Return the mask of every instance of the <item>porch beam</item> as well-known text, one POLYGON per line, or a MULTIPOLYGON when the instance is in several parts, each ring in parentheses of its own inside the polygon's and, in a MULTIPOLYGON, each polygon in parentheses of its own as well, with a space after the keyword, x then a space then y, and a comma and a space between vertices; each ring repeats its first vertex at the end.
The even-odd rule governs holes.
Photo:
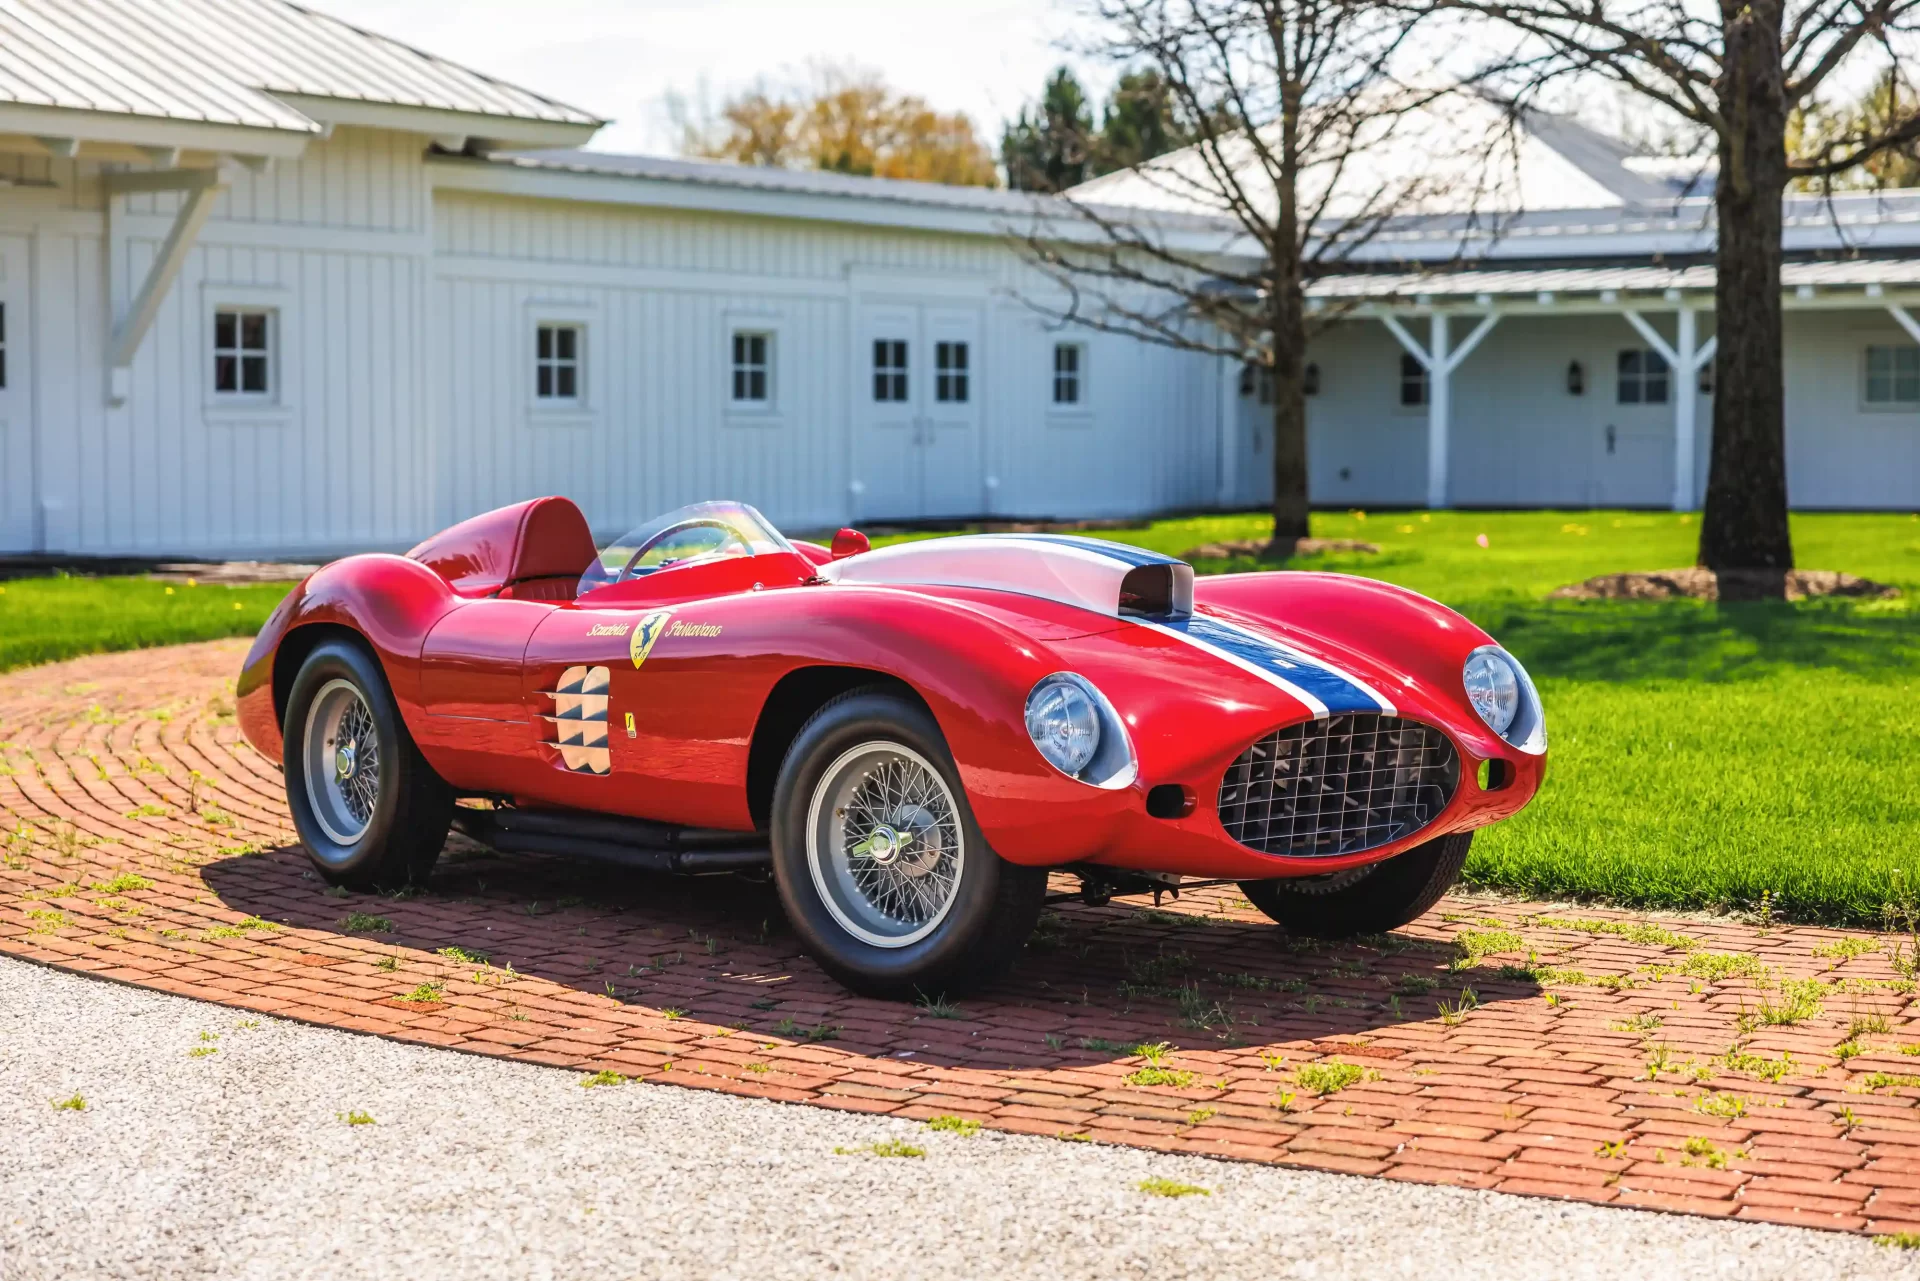
POLYGON ((113 225, 123 194, 133 191, 180 191, 185 195, 167 236, 126 310, 115 318, 108 345, 108 402, 115 407, 124 404, 130 391, 132 363, 165 298, 217 200, 228 184, 228 174, 220 168, 110 174, 105 178, 108 189, 109 252, 115 275, 114 288, 124 267, 126 251, 113 225))
POLYGON ((1920 343, 1920 325, 1905 307, 1897 304, 1890 303, 1885 305, 1888 312, 1913 339, 1916 343, 1920 343))

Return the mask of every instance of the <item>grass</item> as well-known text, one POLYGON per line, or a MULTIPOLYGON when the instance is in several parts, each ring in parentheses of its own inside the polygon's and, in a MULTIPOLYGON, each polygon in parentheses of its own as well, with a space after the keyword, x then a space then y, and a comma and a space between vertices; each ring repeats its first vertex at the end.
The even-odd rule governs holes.
POLYGON ((1197 1195, 1211 1195, 1211 1191, 1204 1187, 1179 1182, 1159 1177, 1153 1177, 1139 1182, 1136 1186, 1138 1190, 1149 1195, 1173 1199, 1197 1195))
POLYGON ((976 1119, 966 1118, 948 1114, 931 1117, 926 1123, 927 1128, 932 1131, 953 1133, 961 1137, 974 1137, 982 1130, 982 1123, 976 1119))
POLYGON ((609 1069, 604 1069, 584 1077, 579 1084, 584 1088, 589 1088, 620 1085, 626 1083, 628 1078, 619 1072, 609 1069))
MULTIPOLYGON (((1519 894, 1664 909, 1770 909, 1777 919, 1854 925, 1875 924, 1899 872, 1920 881, 1920 559, 1920 515, 1797 513, 1791 523, 1799 565, 1847 571, 1899 586, 1907 596, 1889 602, 1583 602, 1546 600, 1552 588, 1606 572, 1671 568, 1694 563, 1699 525, 1693 514, 1620 511, 1316 513, 1314 535, 1374 541, 1381 553, 1320 555, 1289 566, 1354 573, 1392 581, 1443 601, 1487 629, 1526 663, 1547 705, 1552 761, 1541 793, 1520 816, 1477 833, 1465 876, 1470 884, 1519 894)), ((1265 536, 1267 517, 1249 514, 1169 520, 1100 535, 1177 555, 1201 543, 1265 536)), ((1266 568, 1250 561, 1201 563, 1204 570, 1266 568)))
POLYGON ((356 1127, 376 1124, 375 1118, 365 1111, 354 1109, 336 1115, 350 1127, 356 1127))
POLYGON ((54 1109, 81 1112, 86 1111, 88 1106, 83 1096, 77 1092, 65 1100, 53 1100, 52 1105, 54 1109))
POLYGON ((926 1154, 925 1149, 899 1140, 885 1140, 853 1147, 835 1146, 834 1153, 841 1155, 869 1155, 886 1158, 923 1158, 926 1154))
POLYGON ((1330 1059, 1303 1065, 1296 1071, 1296 1081, 1300 1087, 1322 1097, 1332 1094, 1369 1079, 1369 1070, 1358 1065, 1330 1059))
POLYGON ((159 582, 143 577, 50 577, 0 581, 0 671, 87 654, 254 634, 292 585, 200 586, 159 582))
POLYGON ((355 912, 349 914, 338 922, 339 928, 348 933, 392 933, 394 928, 390 918, 355 912))

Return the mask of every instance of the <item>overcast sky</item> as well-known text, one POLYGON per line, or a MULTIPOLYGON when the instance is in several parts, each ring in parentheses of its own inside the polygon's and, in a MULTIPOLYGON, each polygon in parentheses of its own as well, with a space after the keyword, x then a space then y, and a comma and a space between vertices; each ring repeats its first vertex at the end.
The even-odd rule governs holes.
POLYGON ((878 70, 896 87, 920 94, 941 110, 965 110, 996 151, 1001 122, 1037 95, 1046 75, 1064 56, 1056 41, 1069 28, 1067 0, 604 0, 305 0, 325 12, 614 120, 592 145, 614 152, 671 152, 674 140, 662 102, 670 90, 695 98, 704 84, 713 103, 761 78, 801 77, 810 59, 849 61, 878 70))

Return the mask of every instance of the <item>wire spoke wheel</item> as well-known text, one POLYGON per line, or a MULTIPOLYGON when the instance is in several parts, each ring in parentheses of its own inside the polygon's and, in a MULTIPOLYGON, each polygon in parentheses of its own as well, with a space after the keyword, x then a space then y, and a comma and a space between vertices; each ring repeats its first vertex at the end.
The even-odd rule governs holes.
POLYGON ((855 937, 876 947, 906 947, 929 936, 947 916, 956 898, 964 868, 965 844, 957 803, 942 774, 920 754, 897 742, 871 741, 847 750, 824 771, 813 793, 806 830, 808 863, 815 886, 836 922, 855 937))
POLYGON ((365 697, 353 682, 336 678, 323 686, 310 703, 303 740, 304 768, 308 798, 317 821, 330 839, 342 846, 353 846, 366 834, 379 800, 381 753, 378 730, 365 697))

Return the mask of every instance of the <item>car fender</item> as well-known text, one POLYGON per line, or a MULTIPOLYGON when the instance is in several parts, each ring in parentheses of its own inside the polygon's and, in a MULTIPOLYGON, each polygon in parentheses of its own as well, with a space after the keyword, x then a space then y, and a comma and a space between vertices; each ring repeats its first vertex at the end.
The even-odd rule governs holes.
POLYGON ((279 654, 307 628, 336 627, 354 633, 371 648, 388 680, 403 718, 416 733, 421 715, 419 663, 424 638, 435 622, 464 603, 441 577, 417 561, 386 553, 349 556, 324 566, 297 585, 274 610, 253 643, 236 686, 238 721, 246 740, 272 762, 282 761, 281 709, 276 701, 275 678, 279 654))

